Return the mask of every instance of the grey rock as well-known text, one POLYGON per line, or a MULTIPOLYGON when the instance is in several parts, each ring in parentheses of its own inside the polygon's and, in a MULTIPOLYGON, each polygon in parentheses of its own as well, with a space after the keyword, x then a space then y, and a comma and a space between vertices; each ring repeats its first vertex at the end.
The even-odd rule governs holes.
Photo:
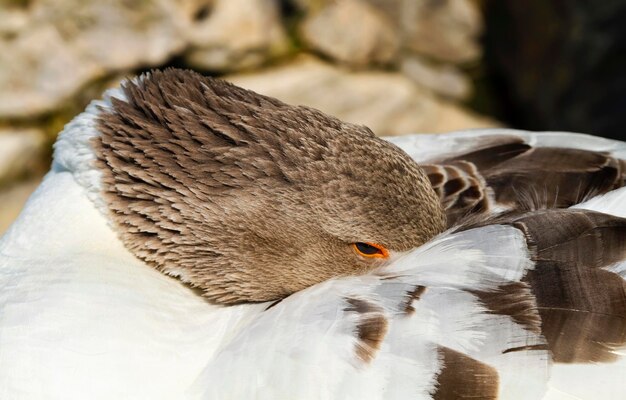
POLYGON ((474 0, 349 0, 349 11, 339 12, 342 8, 348 10, 348 6, 342 6, 343 1, 331 0, 289 0, 302 12, 309 15, 305 20, 305 28, 310 18, 323 14, 326 24, 320 24, 315 33, 319 38, 308 34, 306 38, 315 49, 336 58, 337 48, 348 47, 344 42, 352 41, 351 47, 366 47, 366 43, 374 42, 369 36, 378 35, 382 37, 383 28, 365 28, 376 24, 362 22, 365 9, 376 10, 379 18, 389 21, 400 42, 400 47, 406 51, 416 53, 440 61, 460 63, 476 60, 481 54, 478 38, 482 30, 483 24, 482 16, 478 8, 478 2, 474 0), (356 34, 351 36, 351 32, 360 32, 361 40, 356 34), (334 39, 338 42, 334 44, 330 39, 334 39), (331 47, 335 53, 330 52, 331 47))
POLYGON ((143 0, 139 1, 117 0, 100 1, 92 0, 29 0, 24 7, 0 3, 0 119, 26 118, 56 110, 89 83, 118 72, 160 65, 188 49, 187 59, 195 68, 217 70, 231 70, 257 65, 286 50, 287 39, 281 24, 276 0, 143 0))
POLYGON ((288 48, 288 40, 281 21, 277 0, 217 0, 204 5, 205 8, 200 8, 200 14, 196 13, 195 23, 188 33, 191 45, 185 57, 186 61, 192 66, 199 69, 217 71, 224 71, 255 67, 265 62, 270 58, 282 55, 288 48))
POLYGON ((476 115, 451 102, 440 99, 431 92, 416 85, 407 77, 399 73, 372 71, 355 72, 340 68, 309 56, 302 56, 289 64, 255 73, 226 76, 226 78, 236 84, 270 96, 276 97, 288 103, 311 106, 350 122, 366 125, 379 135, 394 135, 418 132, 441 132, 458 129, 465 129, 498 126, 498 123, 485 117, 476 115))
POLYGON ((0 130, 0 186, 6 185, 16 178, 26 174, 31 171, 38 164, 43 153, 46 140, 44 133, 37 129, 14 129, 4 128, 0 130))
POLYGON ((481 54, 478 37, 482 29, 482 17, 475 2, 468 0, 404 0, 400 19, 405 39, 404 44, 407 48, 420 54, 426 55, 438 60, 459 63, 471 61, 477 59, 481 54))
POLYGON ((437 65, 419 56, 413 55, 403 59, 400 65, 401 71, 415 82, 421 86, 429 89, 442 96, 457 99, 466 99, 470 95, 471 89, 471 85, 467 77, 454 65, 446 64, 437 65))
POLYGON ((312 14, 307 17, 302 27, 302 36, 305 42, 312 48, 334 59, 344 63, 361 66, 373 63, 387 63, 392 61, 398 50, 400 44, 398 34, 390 19, 383 13, 365 2, 358 0, 340 0, 328 4, 318 12, 312 14))
POLYGON ((112 0, 104 2, 76 0, 31 0, 25 9, 12 9, 6 5, 0 6, 4 14, 12 16, 12 22, 3 24, 0 39, 0 118, 28 117, 52 110, 76 93, 86 83, 113 71, 161 63, 185 46, 183 35, 187 19, 182 9, 172 0, 146 0, 130 3, 124 0, 112 0))
POLYGON ((27 12, 23 9, 19 8, 9 8, 0 6, 0 37, 10 37, 23 28, 28 22, 28 16, 27 12))

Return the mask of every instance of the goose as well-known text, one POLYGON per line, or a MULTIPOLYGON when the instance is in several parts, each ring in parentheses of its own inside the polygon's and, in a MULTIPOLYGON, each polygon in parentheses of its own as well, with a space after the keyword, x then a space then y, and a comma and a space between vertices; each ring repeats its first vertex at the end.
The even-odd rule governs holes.
POLYGON ((189 71, 171 69, 146 73, 108 91, 65 126, 55 143, 52 168, 0 242, 0 399, 626 399, 626 144, 585 135, 559 132, 537 133, 503 129, 479 130, 437 135, 420 134, 381 139, 365 127, 344 122, 307 107, 295 106, 189 71))

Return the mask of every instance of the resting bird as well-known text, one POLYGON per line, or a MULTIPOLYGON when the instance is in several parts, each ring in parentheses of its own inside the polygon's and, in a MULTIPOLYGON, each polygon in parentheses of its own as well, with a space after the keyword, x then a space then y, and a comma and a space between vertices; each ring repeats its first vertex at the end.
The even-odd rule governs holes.
POLYGON ((583 135, 493 130, 380 139, 367 128, 343 122, 310 108, 293 106, 196 73, 171 69, 144 74, 105 94, 67 125, 56 141, 52 168, 15 223, 0 240, 0 399, 626 399, 626 218, 626 144, 583 135))

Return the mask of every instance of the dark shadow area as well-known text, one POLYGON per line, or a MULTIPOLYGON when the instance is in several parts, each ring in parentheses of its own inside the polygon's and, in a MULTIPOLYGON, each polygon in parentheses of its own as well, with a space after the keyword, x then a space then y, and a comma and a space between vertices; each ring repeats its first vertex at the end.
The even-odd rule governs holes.
POLYGON ((484 63, 478 77, 474 105, 481 112, 494 115, 512 127, 535 130, 561 130, 583 132, 626 141, 626 0, 589 1, 585 0, 484 0, 483 5, 486 25, 483 40, 485 48, 484 63))

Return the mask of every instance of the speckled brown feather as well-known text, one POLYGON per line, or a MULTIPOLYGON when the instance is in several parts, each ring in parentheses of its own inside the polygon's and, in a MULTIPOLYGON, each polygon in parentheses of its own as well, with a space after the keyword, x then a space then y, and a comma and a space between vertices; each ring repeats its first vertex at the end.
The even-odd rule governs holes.
POLYGON ((135 255, 161 270, 203 289, 208 298, 221 303, 274 300, 334 276, 362 273, 381 264, 377 261, 365 260, 355 254, 349 243, 360 241, 376 242, 396 251, 404 251, 420 245, 442 230, 445 218, 425 175, 410 157, 393 145, 375 137, 367 128, 345 123, 309 108, 289 106, 279 101, 188 71, 168 70, 153 72, 123 86, 127 101, 113 99, 113 109, 103 109, 99 118, 100 136, 94 139, 93 145, 103 177, 104 198, 122 240, 135 255))
POLYGON ((468 215, 486 212, 490 209, 493 197, 491 188, 487 186, 486 182, 473 163, 465 161, 457 161, 447 164, 424 164, 422 167, 427 175, 435 191, 439 197, 446 212, 449 226, 453 226, 456 222, 461 220, 468 215))

